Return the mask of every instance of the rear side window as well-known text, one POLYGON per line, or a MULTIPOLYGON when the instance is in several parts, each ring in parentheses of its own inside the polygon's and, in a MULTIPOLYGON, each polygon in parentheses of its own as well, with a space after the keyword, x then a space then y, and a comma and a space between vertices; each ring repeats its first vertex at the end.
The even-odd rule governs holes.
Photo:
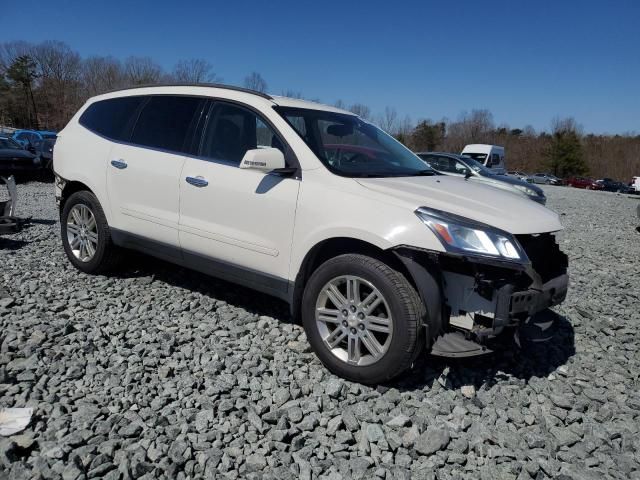
POLYGON ((137 96, 129 96, 100 101, 94 103, 88 107, 79 119, 79 123, 88 129, 105 137, 120 141, 127 141, 133 117, 145 97, 137 96))
POLYGON ((190 142, 187 137, 200 105, 203 100, 197 97, 177 96, 153 96, 144 106, 139 116, 132 133, 131 142, 143 146, 179 152, 187 152, 190 142))

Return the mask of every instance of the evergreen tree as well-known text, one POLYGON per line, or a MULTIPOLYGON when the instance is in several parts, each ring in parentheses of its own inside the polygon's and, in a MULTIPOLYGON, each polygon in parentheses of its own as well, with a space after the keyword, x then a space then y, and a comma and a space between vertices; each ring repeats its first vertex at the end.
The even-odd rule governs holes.
POLYGON ((583 150, 578 131, 578 127, 573 119, 566 119, 554 121, 554 129, 547 157, 547 166, 553 174, 560 177, 564 177, 574 175, 583 175, 588 172, 588 168, 584 158, 583 150))

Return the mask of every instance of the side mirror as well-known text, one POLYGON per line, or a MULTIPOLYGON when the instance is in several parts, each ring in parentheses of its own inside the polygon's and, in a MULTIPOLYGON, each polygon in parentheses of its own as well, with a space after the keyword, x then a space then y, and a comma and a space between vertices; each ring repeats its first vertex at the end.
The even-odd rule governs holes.
POLYGON ((285 161, 284 154, 278 149, 270 147, 248 150, 245 154, 240 164, 240 169, 255 169, 267 172, 279 169, 285 168, 285 161))

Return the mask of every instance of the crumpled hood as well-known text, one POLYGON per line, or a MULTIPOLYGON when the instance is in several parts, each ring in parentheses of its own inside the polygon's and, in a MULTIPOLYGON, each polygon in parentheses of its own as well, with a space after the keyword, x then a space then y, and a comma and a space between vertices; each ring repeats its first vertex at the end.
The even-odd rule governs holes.
POLYGON ((357 182, 364 187, 384 195, 380 200, 401 203, 414 210, 422 206, 436 209, 462 216, 503 230, 513 234, 527 234, 551 232, 562 229, 559 217, 556 213, 520 195, 475 182, 470 182, 460 178, 444 176, 426 177, 366 178, 356 178, 357 182))

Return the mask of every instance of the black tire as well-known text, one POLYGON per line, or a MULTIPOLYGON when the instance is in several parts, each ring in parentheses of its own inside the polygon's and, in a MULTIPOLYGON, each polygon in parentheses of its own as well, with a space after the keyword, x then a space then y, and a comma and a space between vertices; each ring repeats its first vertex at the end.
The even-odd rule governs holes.
POLYGON ((64 250, 69 260, 77 269, 86 273, 94 274, 103 273, 114 270, 118 265, 122 257, 121 249, 114 244, 111 237, 110 229, 103 210, 98 200, 93 193, 86 191, 80 191, 74 193, 65 201, 61 215, 60 221, 61 227, 61 236, 64 250), (97 229, 98 245, 92 258, 87 261, 83 261, 76 257, 69 244, 68 238, 67 223, 72 210, 75 205, 83 205, 89 208, 89 209, 94 216, 97 229))
POLYGON ((421 334, 425 308, 417 292, 403 274, 381 261, 367 256, 356 254, 344 254, 331 259, 322 264, 311 276, 305 287, 302 302, 302 321, 310 345, 323 364, 333 373, 343 378, 365 384, 377 384, 389 381, 409 368, 425 344, 421 334), (343 275, 355 275, 373 284, 384 297, 389 307, 393 320, 393 332, 387 351, 374 363, 364 366, 353 365, 336 357, 322 339, 315 317, 317 301, 325 285, 330 281, 343 275))

